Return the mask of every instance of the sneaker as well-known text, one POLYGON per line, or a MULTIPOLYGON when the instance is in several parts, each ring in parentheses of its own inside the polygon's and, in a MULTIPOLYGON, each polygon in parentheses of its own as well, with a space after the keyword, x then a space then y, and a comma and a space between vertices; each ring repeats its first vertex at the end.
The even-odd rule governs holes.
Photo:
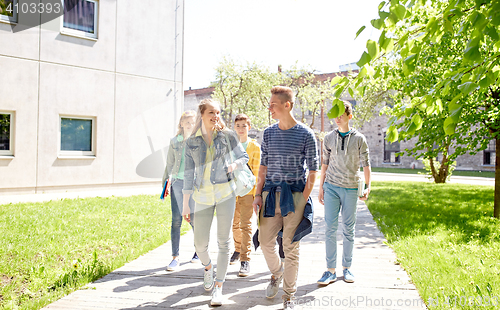
POLYGON ((266 290, 266 297, 270 299, 275 297, 277 294, 279 290, 279 286, 282 280, 283 276, 283 273, 281 276, 277 278, 277 279, 272 276, 271 275, 271 280, 266 290))
POLYGON ((318 284, 327 285, 337 280, 336 273, 333 273, 333 274, 329 271, 325 271, 322 276, 317 282, 318 284))
POLYGON ((204 280, 203 284, 204 288, 206 291, 210 291, 213 287, 214 286, 214 282, 213 269, 214 269, 213 264, 209 270, 204 269, 204 280))
POLYGON ((295 306, 295 300, 293 299, 287 300, 289 299, 285 299, 283 302, 283 309, 286 310, 292 310, 296 308, 294 308, 295 306))
POLYGON ((355 277, 354 276, 350 271, 349 269, 343 269, 343 273, 344 281, 349 283, 353 283, 355 281, 355 277))
POLYGON ((241 261, 241 264, 238 276, 243 277, 244 277, 248 276, 250 272, 250 268, 249 261, 241 261))
POLYGON ((216 286, 215 286, 212 291, 211 306, 221 306, 222 304, 223 297, 222 292, 222 287, 216 286))
POLYGON ((180 265, 179 263, 179 259, 177 258, 178 259, 173 259, 167 267, 166 271, 172 271, 176 270, 179 266, 180 265))
POLYGON ((196 252, 195 252, 190 262, 193 263, 199 263, 200 261, 200 260, 196 252))
POLYGON ((239 259, 240 257, 240 253, 235 251, 230 259, 230 263, 231 265, 236 264, 236 263, 239 259))

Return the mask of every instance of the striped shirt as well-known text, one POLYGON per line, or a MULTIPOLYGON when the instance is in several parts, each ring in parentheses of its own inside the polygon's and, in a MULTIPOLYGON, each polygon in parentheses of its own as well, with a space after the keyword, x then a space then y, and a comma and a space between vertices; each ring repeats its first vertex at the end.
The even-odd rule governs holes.
POLYGON ((294 126, 286 131, 279 128, 278 123, 272 125, 265 129, 261 149, 261 165, 267 167, 266 181, 279 182, 285 181, 288 182, 294 182, 300 180, 305 182, 306 178, 306 166, 311 171, 318 171, 319 165, 319 160, 318 149, 314 132, 309 127, 299 122, 294 126))

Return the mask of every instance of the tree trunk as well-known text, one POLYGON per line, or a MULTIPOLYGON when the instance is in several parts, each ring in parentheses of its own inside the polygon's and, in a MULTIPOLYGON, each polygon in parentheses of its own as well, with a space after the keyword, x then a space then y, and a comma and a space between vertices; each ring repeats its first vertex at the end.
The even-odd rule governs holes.
POLYGON ((496 141, 496 147, 495 174, 495 185, 494 204, 494 217, 498 219, 500 219, 500 136, 497 136, 496 141))
POLYGON ((439 182, 435 182, 438 183, 446 183, 446 182, 448 175, 450 162, 449 161, 447 155, 443 154, 443 156, 440 167, 438 175, 439 182))
POLYGON ((447 156, 443 154, 443 158, 439 169, 437 171, 434 165, 434 159, 431 157, 429 157, 429 162, 431 169, 432 176, 433 178, 435 183, 446 183, 447 175, 448 177, 449 165, 450 163, 447 156))
POLYGON ((436 184, 437 182, 437 173, 435 169, 434 162, 433 158, 431 157, 429 157, 429 162, 431 170, 431 173, 433 178, 435 182, 436 184))

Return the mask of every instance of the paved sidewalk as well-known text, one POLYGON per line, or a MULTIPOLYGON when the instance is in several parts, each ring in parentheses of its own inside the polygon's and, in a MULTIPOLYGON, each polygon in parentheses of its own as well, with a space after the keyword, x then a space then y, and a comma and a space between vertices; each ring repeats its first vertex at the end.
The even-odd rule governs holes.
MULTIPOLYGON (((297 297, 301 309, 426 309, 423 303, 405 271, 395 263, 396 257, 393 251, 384 244, 385 238, 378 229, 364 202, 358 204, 358 217, 352 270, 356 278, 356 283, 345 283, 340 276, 338 281, 327 286, 320 286, 316 283, 325 269, 325 257, 324 241, 325 227, 323 206, 317 202, 317 186, 313 193, 315 208, 314 231, 301 242, 297 297)), ((45 309, 183 309, 210 309, 209 303, 211 295, 202 288, 203 268, 200 264, 191 264, 189 260, 194 251, 192 231, 181 237, 181 266, 176 272, 166 272, 165 269, 170 260, 171 246, 169 242, 127 264, 81 290, 75 292, 49 305, 45 309)), ((261 249, 251 253, 251 276, 244 278, 238 278, 239 264, 229 266, 227 278, 222 291, 226 299, 222 309, 282 309, 281 298, 282 291, 273 299, 265 299, 265 292, 270 276, 261 249)), ((217 250, 214 221, 211 237, 210 254, 215 262, 217 250)), ((342 251, 340 231, 337 237, 339 244, 339 260, 342 251)))

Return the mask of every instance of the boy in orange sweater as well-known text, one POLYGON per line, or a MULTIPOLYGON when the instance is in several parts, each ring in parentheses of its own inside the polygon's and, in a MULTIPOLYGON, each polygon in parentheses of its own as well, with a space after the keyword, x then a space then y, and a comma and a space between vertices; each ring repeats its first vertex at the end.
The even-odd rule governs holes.
MULTIPOLYGON (((230 264, 235 264, 239 259, 241 263, 238 276, 243 277, 248 276, 250 272, 250 264, 249 266, 251 248, 252 234, 251 220, 253 212, 252 204, 254 199, 255 187, 250 193, 242 197, 237 197, 232 230, 233 230, 233 235, 235 247, 235 251, 230 260, 230 264)), ((242 145, 249 157, 248 164, 253 174, 257 177, 260 164, 260 146, 255 140, 248 137, 248 132, 251 128, 251 123, 249 117, 244 114, 238 114, 235 119, 235 123, 234 127, 242 145)))

